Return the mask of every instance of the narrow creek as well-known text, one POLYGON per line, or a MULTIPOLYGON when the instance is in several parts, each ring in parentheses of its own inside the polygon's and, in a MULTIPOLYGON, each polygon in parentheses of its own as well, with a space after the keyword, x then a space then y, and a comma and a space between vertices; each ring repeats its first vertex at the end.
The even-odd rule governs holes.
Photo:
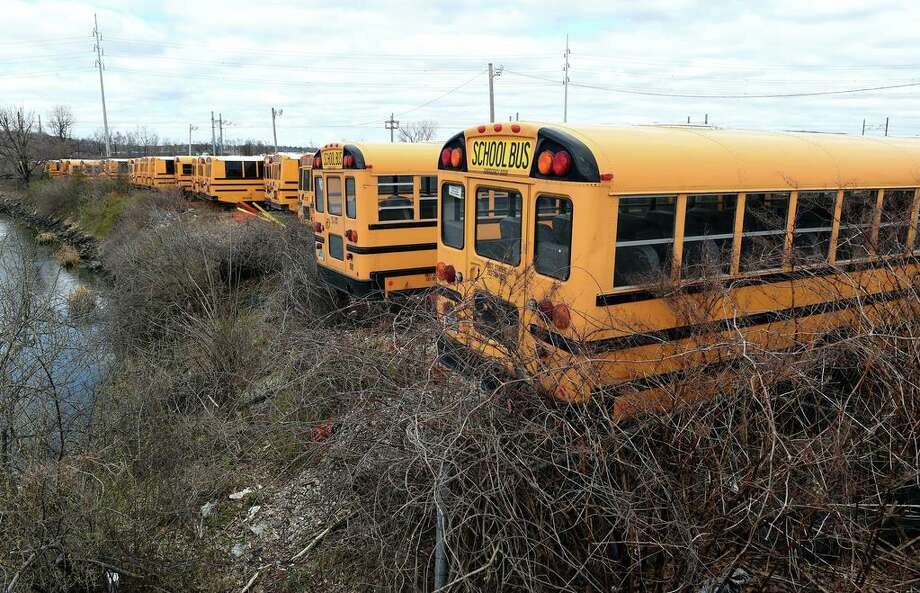
POLYGON ((84 435, 93 411, 93 405, 108 357, 98 313, 104 305, 96 295, 97 280, 92 274, 62 269, 54 256, 54 247, 38 244, 31 230, 0 216, 0 428, 3 434, 4 458, 13 459, 39 448, 55 455, 69 449, 84 435), (95 301, 96 305, 82 308, 93 312, 76 315, 71 298, 75 291, 82 293, 83 303, 95 301))

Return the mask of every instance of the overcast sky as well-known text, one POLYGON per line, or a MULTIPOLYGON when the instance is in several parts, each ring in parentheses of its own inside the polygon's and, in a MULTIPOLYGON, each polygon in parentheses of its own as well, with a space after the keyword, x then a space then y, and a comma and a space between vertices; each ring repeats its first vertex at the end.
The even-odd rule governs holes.
POLYGON ((280 144, 315 145, 340 140, 388 140, 384 122, 392 111, 401 122, 437 121, 439 139, 489 119, 487 62, 505 67, 495 82, 496 119, 519 115, 521 120, 562 121, 563 106, 562 69, 566 33, 570 36, 569 122, 614 125, 701 122, 708 112, 711 125, 738 128, 801 129, 859 134, 864 117, 875 135, 889 115, 891 135, 920 136, 920 1, 766 0, 760 2, 667 0, 619 1, 577 0, 416 2, 308 2, 217 0, 114 1, 4 0, 0 25, 0 105, 22 105, 46 116, 54 104, 70 105, 77 120, 76 133, 87 136, 103 125, 92 47, 93 12, 98 14, 104 49, 106 95, 111 129, 126 131, 144 125, 162 136, 184 143, 191 123, 195 141, 210 141, 210 111, 221 112, 231 123, 226 134, 235 139, 271 139, 271 106, 284 110, 277 126, 280 144), (754 98, 750 95, 802 95, 898 85, 902 88, 813 96, 754 98))

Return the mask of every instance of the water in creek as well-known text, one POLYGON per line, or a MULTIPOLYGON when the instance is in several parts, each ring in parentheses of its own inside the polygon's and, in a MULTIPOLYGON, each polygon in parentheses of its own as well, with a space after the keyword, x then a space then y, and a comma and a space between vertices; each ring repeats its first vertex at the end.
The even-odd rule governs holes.
POLYGON ((28 453, 34 454, 42 450, 55 454, 68 449, 84 433, 91 415, 95 393, 107 358, 99 326, 93 315, 72 315, 69 300, 76 290, 87 288, 95 295, 93 276, 61 269, 54 257, 53 248, 37 244, 30 230, 0 217, 0 430, 4 459, 11 460, 28 453))

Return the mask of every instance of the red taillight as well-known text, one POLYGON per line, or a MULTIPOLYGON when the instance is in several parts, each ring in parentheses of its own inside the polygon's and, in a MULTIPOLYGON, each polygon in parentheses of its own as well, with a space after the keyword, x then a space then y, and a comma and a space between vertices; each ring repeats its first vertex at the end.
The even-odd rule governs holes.
POLYGON ((560 330, 564 330, 569 327, 571 320, 569 309, 566 305, 561 304, 554 306, 552 314, 552 322, 555 327, 560 330))
POLYGON ((541 175, 549 175, 553 169, 554 155, 550 150, 545 150, 539 155, 538 162, 538 170, 541 175))
POLYGON ((463 149, 459 148, 454 148, 451 152, 450 158, 451 166, 455 168, 460 167, 463 157, 463 149))
POLYGON ((357 242, 357 232, 354 230, 349 229, 345 231, 345 236, 348 240, 353 242, 357 242))
POLYGON ((537 304, 537 312, 546 320, 550 320, 553 312, 554 306, 552 302, 547 300, 544 300, 537 304))
POLYGON ((478 127, 478 132, 480 133, 484 133, 486 130, 486 126, 484 125, 482 125, 478 127))
POLYGON ((502 124, 497 123, 495 124, 494 124, 493 128, 495 132, 500 132, 503 128, 502 124))
POLYGON ((439 280, 449 283, 454 283, 456 276, 456 272, 453 265, 442 262, 438 262, 436 266, 436 275, 439 280))
POLYGON ((552 161, 552 169, 554 174, 558 176, 563 176, 567 175, 571 167, 572 159, 569 153, 563 150, 555 154, 552 161))
POLYGON ((343 158, 343 165, 345 168, 349 168, 353 166, 354 164, 354 157, 351 155, 345 155, 343 158))
POLYGON ((513 133, 519 133, 521 129, 520 125, 516 124, 512 124, 511 129, 513 133))
POLYGON ((324 228, 322 224, 318 222, 317 222, 315 223, 314 224, 314 231, 315 233, 319 233, 323 232, 324 228))
POLYGON ((440 158, 442 166, 446 167, 450 165, 451 161, 452 152, 450 148, 444 148, 441 153, 441 157, 440 158))

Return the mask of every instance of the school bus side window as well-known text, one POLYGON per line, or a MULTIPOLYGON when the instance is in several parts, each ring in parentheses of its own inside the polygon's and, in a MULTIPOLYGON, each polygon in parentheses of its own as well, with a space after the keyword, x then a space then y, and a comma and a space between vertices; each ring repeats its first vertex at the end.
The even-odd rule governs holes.
POLYGON ((704 195, 687 195, 681 268, 681 278, 686 279, 697 279, 713 275, 727 275, 731 268, 735 218, 737 207, 737 194, 706 194, 704 195))
POLYGON ((853 190, 844 192, 836 252, 836 262, 868 257, 875 208, 878 194, 878 190, 853 190))
POLYGON ((167 160, 166 163, 166 173, 167 175, 171 175, 175 174, 175 161, 173 160, 167 160))
POLYGON ((353 219, 356 219, 356 185, 354 177, 346 177, 345 182, 346 217, 353 219))
POLYGON ((304 191, 310 191, 311 184, 310 179, 310 169, 305 169, 301 171, 299 190, 304 191))
POLYGON ((225 177, 228 179, 241 179, 243 171, 243 166, 241 161, 225 161, 225 177))
POLYGON ((441 207, 441 239, 444 244, 460 250, 464 247, 465 225, 465 191, 462 185, 446 183, 442 186, 441 207))
POLYGON ((796 267, 821 264, 827 262, 834 221, 834 214, 837 196, 837 191, 803 191, 798 193, 791 256, 791 266, 796 267))
POLYGON ((245 174, 246 178, 253 179, 262 177, 260 169, 261 163, 256 161, 245 161, 245 174))
POLYGON ((476 254, 511 265, 516 266, 520 263, 521 239, 521 225, 522 197, 519 191, 500 188, 478 187, 476 197, 476 211, 475 242, 476 254))
POLYGON ((771 193, 750 193, 746 195, 742 234, 740 271, 746 272, 776 269, 783 267, 789 200, 790 193, 769 192, 771 193))
POLYGON ((615 252, 614 287, 629 287, 655 283, 663 277, 669 277, 673 252, 675 218, 677 195, 658 195, 656 196, 623 196, 619 198, 617 221, 617 235, 615 252))
POLYGON ((342 213, 342 182, 340 177, 334 176, 328 176, 326 179, 327 183, 326 185, 328 213, 331 215, 336 215, 340 216, 342 213))
POLYGON ((321 213, 325 212, 324 199, 324 194, 323 177, 315 177, 314 181, 315 183, 314 197, 315 203, 315 208, 316 212, 321 213))
POLYGON ((537 198, 536 202, 534 258, 534 263, 536 271, 541 274, 562 280, 567 280, 570 273, 570 262, 573 212, 572 201, 567 197, 543 195, 537 198))
POLYGON ((911 225, 911 218, 916 190, 912 189, 894 189, 885 191, 883 198, 878 239, 878 247, 877 252, 881 255, 903 254, 907 247, 907 239, 908 231, 911 225))
POLYGON ((422 220, 435 220, 437 217, 437 176, 421 176, 420 181, 419 206, 419 218, 422 220))

